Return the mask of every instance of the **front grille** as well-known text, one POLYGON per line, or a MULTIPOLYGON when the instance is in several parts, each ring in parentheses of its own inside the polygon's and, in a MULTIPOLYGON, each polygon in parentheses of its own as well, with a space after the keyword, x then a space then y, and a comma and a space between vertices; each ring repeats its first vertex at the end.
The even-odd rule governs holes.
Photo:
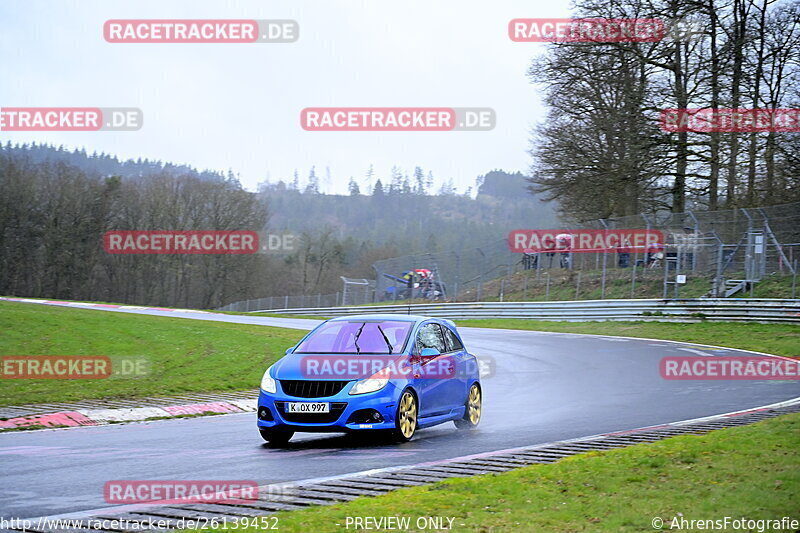
POLYGON ((285 413, 285 402, 275 402, 276 407, 281 415, 287 422, 310 423, 333 423, 341 416, 346 407, 347 402, 334 402, 330 404, 330 413, 285 413))
POLYGON ((318 381, 296 380, 280 380, 281 386, 284 393, 291 396, 303 398, 315 398, 332 396, 339 393, 349 381, 318 381))

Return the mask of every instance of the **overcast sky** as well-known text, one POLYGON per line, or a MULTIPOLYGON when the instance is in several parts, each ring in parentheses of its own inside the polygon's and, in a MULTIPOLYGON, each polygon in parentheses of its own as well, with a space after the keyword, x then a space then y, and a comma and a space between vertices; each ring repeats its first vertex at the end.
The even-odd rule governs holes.
POLYGON ((410 172, 418 165, 433 172, 439 182, 451 177, 460 191, 473 184, 476 177, 494 168, 525 171, 530 163, 527 150, 530 127, 544 117, 539 93, 524 74, 531 58, 543 52, 542 44, 511 42, 506 27, 512 18, 552 18, 569 16, 568 0, 541 3, 518 0, 431 0, 396 2, 357 0, 228 0, 135 1, 91 0, 4 0, 0 5, 0 55, 4 72, 0 79, 0 107, 47 106, 139 107, 144 113, 144 128, 134 132, 0 132, 2 142, 43 142, 107 152, 123 158, 149 158, 238 173, 244 185, 253 191, 260 181, 289 180, 296 167, 303 179, 314 164, 327 192, 344 192, 351 175, 364 185, 366 169, 373 163, 377 177, 386 177, 394 164, 410 172), (301 28, 299 41, 286 44, 109 44, 103 38, 103 22, 110 19, 198 18, 295 19, 301 28), (310 106, 387 107, 493 107, 497 113, 497 128, 488 132, 306 132, 300 126, 300 110, 310 106), (328 166, 333 183, 323 183, 328 166))

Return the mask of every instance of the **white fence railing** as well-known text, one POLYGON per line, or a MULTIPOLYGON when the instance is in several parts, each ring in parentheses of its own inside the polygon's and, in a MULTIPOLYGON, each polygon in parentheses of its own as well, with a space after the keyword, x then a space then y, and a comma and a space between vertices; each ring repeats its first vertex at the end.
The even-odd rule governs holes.
POLYGON ((308 308, 269 310, 272 313, 326 317, 370 313, 412 314, 460 319, 498 318, 510 318, 540 320, 582 321, 636 320, 687 321, 707 320, 800 323, 800 299, 690 299, 668 300, 649 299, 627 300, 592 300, 574 301, 445 303, 308 308))

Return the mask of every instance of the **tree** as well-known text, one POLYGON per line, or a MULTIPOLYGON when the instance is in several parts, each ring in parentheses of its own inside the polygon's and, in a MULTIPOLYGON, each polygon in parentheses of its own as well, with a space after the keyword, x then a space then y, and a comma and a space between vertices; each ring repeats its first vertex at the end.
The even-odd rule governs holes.
POLYGON ((389 194, 399 194, 402 192, 403 184, 403 176, 402 172, 399 167, 393 166, 390 173, 391 179, 389 187, 389 194))
POLYGON ((454 186, 452 178, 449 178, 442 184, 439 190, 439 194, 445 196, 450 196, 456 194, 456 190, 454 186))
POLYGON ((365 189, 369 191, 372 187, 374 182, 374 168, 373 164, 370 164, 368 169, 365 175, 365 189))
POLYGON ((414 177, 414 193, 424 195, 427 193, 427 185, 424 173, 421 167, 416 166, 413 173, 414 177))
POLYGON ((666 208, 683 213, 689 204, 717 209, 723 189, 726 205, 761 205, 787 197, 777 182, 778 156, 791 160, 795 143, 785 142, 781 133, 755 133, 682 131, 664 132, 656 124, 663 109, 791 108, 791 96, 798 84, 797 71, 799 3, 760 0, 579 0, 575 6, 577 18, 648 18, 690 22, 700 33, 678 31, 677 23, 659 42, 580 43, 570 42, 550 45, 545 56, 534 61, 529 72, 532 82, 544 84, 550 113, 531 138, 532 190, 558 200, 565 215, 579 219, 598 218, 666 208))
POLYGON ((546 122, 536 129, 530 152, 535 159, 531 169, 532 192, 545 195, 552 200, 558 200, 560 209, 569 217, 581 220, 634 214, 642 210, 642 197, 649 197, 649 203, 659 202, 658 180, 664 171, 659 154, 663 149, 663 136, 644 113, 647 106, 648 70, 636 56, 620 48, 589 43, 571 43, 553 46, 547 56, 533 63, 529 71, 530 80, 546 85, 547 94, 545 100, 550 109, 546 122))
POLYGON ((316 175, 314 166, 312 166, 309 172, 308 181, 303 194, 320 194, 319 178, 316 175))
POLYGON ((360 195, 360 189, 358 185, 358 184, 353 177, 351 177, 348 185, 349 193, 352 196, 356 196, 360 195))

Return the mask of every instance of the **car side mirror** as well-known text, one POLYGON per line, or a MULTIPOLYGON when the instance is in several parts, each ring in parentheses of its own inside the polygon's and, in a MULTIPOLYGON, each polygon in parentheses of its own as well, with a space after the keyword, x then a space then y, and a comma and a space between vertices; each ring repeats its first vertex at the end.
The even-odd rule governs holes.
POLYGON ((286 349, 285 354, 288 355, 292 353, 294 349, 294 347, 289 347, 291 348, 286 349))
POLYGON ((430 358, 438 356, 441 354, 440 351, 434 348, 423 348, 420 354, 422 358, 430 358))

